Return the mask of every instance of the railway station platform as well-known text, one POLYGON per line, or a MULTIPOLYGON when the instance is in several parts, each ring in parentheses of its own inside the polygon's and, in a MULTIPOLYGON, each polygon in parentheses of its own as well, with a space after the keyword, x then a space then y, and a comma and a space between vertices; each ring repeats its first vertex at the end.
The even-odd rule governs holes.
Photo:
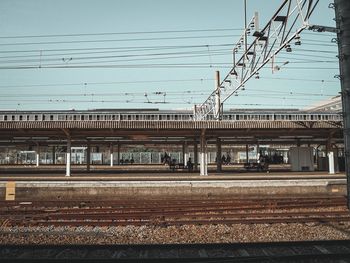
POLYGON ((301 196, 346 195, 346 179, 345 174, 341 173, 331 175, 326 172, 288 172, 284 171, 258 172, 234 172, 226 171, 222 173, 211 173, 207 176, 201 176, 196 172, 178 171, 174 172, 168 171, 136 171, 130 172, 124 170, 119 172, 94 170, 88 173, 77 170, 68 178, 58 170, 49 171, 43 167, 41 171, 30 169, 26 171, 22 167, 22 170, 11 169, 7 171, 2 169, 0 173, 0 195, 2 200, 8 198, 9 184, 13 189, 13 199, 18 200, 43 200, 100 199, 106 199, 111 200, 115 199, 142 198, 164 198, 168 197, 191 198, 195 197, 202 198, 229 196, 263 197, 282 196, 301 196))

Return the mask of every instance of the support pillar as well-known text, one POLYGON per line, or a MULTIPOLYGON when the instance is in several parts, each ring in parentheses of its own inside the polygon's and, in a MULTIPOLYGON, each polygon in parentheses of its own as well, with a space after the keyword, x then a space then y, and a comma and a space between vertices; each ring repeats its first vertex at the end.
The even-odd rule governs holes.
POLYGON ((194 161, 193 159, 194 163, 194 170, 198 170, 198 145, 197 140, 194 140, 194 161))
POLYGON ((329 168, 329 174, 335 174, 334 163, 334 154, 333 152, 329 152, 328 154, 329 168))
POLYGON ((347 180, 347 204, 350 209, 350 1, 346 0, 335 0, 334 3, 336 18, 336 24, 338 31, 337 35, 339 54, 340 81, 341 83, 342 105, 343 124, 344 144, 345 164, 345 168, 347 180))
POLYGON ((56 148, 54 145, 52 148, 52 164, 56 164, 56 148))
POLYGON ((87 168, 87 172, 91 171, 90 170, 91 156, 91 148, 89 142, 87 145, 87 156, 86 160, 87 168))
POLYGON ((249 163, 249 146, 250 145, 246 144, 246 163, 249 163))
POLYGON ((335 147, 334 150, 334 160, 335 172, 338 173, 339 173, 339 161, 338 159, 339 155, 339 151, 338 147, 335 147))
POLYGON ((222 158, 221 160, 222 153, 222 149, 221 140, 218 136, 217 141, 217 155, 216 153, 217 159, 216 157, 217 165, 217 171, 218 173, 222 172, 222 158))
POLYGON ((114 158, 113 151, 113 146, 111 143, 110 148, 110 166, 113 167, 113 159, 114 158))
POLYGON ((330 136, 327 141, 326 148, 326 155, 328 158, 328 166, 329 174, 334 174, 334 153, 332 149, 332 141, 331 136, 330 136), (332 157, 332 161, 331 159, 332 157))
POLYGON ((189 158, 188 148, 188 144, 186 140, 183 145, 183 159, 184 165, 186 165, 189 158))
POLYGON ((36 166, 39 167, 40 161, 40 147, 41 146, 37 145, 36 156, 36 166))
POLYGON ((117 149, 117 163, 119 166, 120 162, 120 145, 118 142, 117 149))
POLYGON ((67 143, 66 160, 66 176, 68 176, 68 178, 71 174, 71 139, 69 138, 67 139, 67 143))
POLYGON ((207 168, 207 148, 206 141, 205 132, 204 128, 201 132, 200 141, 200 160, 201 158, 200 167, 200 175, 202 176, 206 176, 208 175, 207 168))
POLYGON ((182 147, 182 156, 183 164, 186 165, 186 147, 185 142, 183 142, 182 147))

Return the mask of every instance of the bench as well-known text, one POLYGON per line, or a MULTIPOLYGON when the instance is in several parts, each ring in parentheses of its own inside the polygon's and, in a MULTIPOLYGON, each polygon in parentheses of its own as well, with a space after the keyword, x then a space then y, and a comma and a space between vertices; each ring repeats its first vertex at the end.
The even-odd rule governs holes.
POLYGON ((170 170, 174 171, 176 170, 183 169, 181 170, 188 168, 182 163, 173 163, 169 164, 169 166, 170 170))
POLYGON ((258 171, 267 171, 268 173, 269 169, 269 164, 267 163, 246 163, 245 162, 244 167, 246 170, 255 169, 258 171))
POLYGON ((247 170, 253 169, 257 169, 258 171, 259 167, 259 164, 257 163, 244 163, 244 168, 247 170))

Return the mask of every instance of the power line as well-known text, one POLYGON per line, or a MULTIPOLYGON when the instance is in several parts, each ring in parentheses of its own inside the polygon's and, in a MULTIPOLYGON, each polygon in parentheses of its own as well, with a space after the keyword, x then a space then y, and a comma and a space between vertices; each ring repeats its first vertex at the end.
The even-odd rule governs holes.
POLYGON ((78 48, 71 48, 49 49, 41 49, 19 50, 0 50, 0 53, 38 53, 43 52, 41 53, 52 52, 72 51, 93 50, 104 50, 109 51, 111 50, 121 52, 141 51, 156 50, 169 49, 192 48, 202 48, 222 46, 232 46, 232 43, 224 43, 222 44, 212 44, 190 45, 168 45, 146 46, 135 46, 113 47, 100 47, 78 48))
POLYGON ((140 41, 170 40, 187 39, 215 38, 226 38, 231 37, 229 38, 240 36, 238 35, 214 35, 208 36, 192 36, 170 37, 166 37, 144 38, 140 38, 118 39, 110 39, 94 40, 90 40, 62 41, 58 41, 36 42, 25 42, 19 43, 21 42, 9 43, 0 43, 0 46, 8 46, 29 45, 41 45, 62 44, 71 44, 92 43, 97 43, 118 42, 140 41))
POLYGON ((181 82, 198 82, 211 81, 215 79, 207 78, 202 78, 200 79, 174 79, 152 80, 144 80, 126 81, 122 81, 100 82, 91 82, 69 83, 62 83, 40 84, 18 85, 1 85, 0 88, 17 88, 26 87, 30 88, 31 87, 54 87, 69 86, 73 86, 86 87, 92 85, 104 85, 125 84, 134 84, 155 83, 160 83, 181 82))
MULTIPOLYGON (((184 52, 178 52, 156 53, 137 54, 121 55, 97 56, 90 56, 72 57, 68 59, 75 61, 78 60, 90 60, 101 59, 119 58, 140 57, 149 57, 151 56, 154 58, 133 59, 123 60, 115 60, 110 62, 128 61, 150 60, 165 59, 185 58, 200 57, 207 56, 207 51, 186 51, 184 52), (187 56, 174 56, 181 54, 185 55, 187 56), (161 57, 162 56, 168 56, 166 57, 158 58, 153 57, 161 57)), ((46 58, 38 57, 40 58, 30 59, 12 60, 8 60, 0 61, 0 63, 14 63, 41 62, 58 61, 56 60, 62 61, 63 59, 62 57, 52 58, 46 58)), ((218 49, 211 52, 215 56, 228 54, 228 49, 218 49)), ((101 61, 104 62, 109 62, 111 61, 101 61)), ((88 63, 86 62, 79 62, 82 63, 88 63)))
POLYGON ((335 83, 339 83, 339 81, 333 80, 316 79, 297 78, 278 77, 270 77, 260 76, 260 79, 273 79, 280 80, 297 81, 306 81, 315 82, 319 82, 324 83, 322 82, 335 83))
MULTIPOLYGON (((71 65, 35 65, 13 66, 0 66, 0 70, 19 70, 42 69, 84 69, 105 68, 123 68, 128 69, 143 68, 141 69, 147 68, 151 69, 152 68, 169 68, 167 69, 176 68, 220 68, 232 68, 231 63, 212 63, 214 64, 206 63, 173 63, 169 64, 124 64, 114 65, 116 64, 108 65, 75 65, 77 66, 71 65)), ((299 70, 339 70, 339 67, 295 67, 285 66, 284 68, 288 69, 299 70)))
POLYGON ((122 35, 143 34, 162 34, 167 33, 165 34, 174 33, 184 33, 205 32, 230 31, 235 31, 239 30, 240 31, 244 29, 242 28, 219 28, 215 29, 199 29, 177 30, 171 30, 149 31, 141 31, 119 32, 113 32, 91 33, 85 33, 63 34, 57 34, 37 35, 33 35, 1 36, 0 39, 13 38, 40 38, 61 37, 71 37, 92 36, 117 35, 122 35))
MULTIPOLYGON (((97 82, 87 82, 65 83, 54 83, 38 84, 6 85, 0 85, 0 88, 21 88, 42 87, 57 87, 72 86, 87 87, 93 85, 104 85, 127 84, 135 84, 156 83, 160 83, 183 82, 201 82, 214 81, 214 78, 200 78, 196 79, 174 79, 152 80, 145 80, 123 81, 97 82)), ((260 76, 260 79, 274 79, 279 80, 302 81, 316 82, 335 83, 339 83, 339 81, 335 80, 316 79, 300 78, 276 77, 270 77, 260 76)))

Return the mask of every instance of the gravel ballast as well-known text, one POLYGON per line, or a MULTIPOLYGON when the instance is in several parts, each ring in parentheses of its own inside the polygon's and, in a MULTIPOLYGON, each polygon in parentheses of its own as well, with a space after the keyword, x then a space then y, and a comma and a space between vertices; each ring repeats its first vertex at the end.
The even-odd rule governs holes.
POLYGON ((8 227, 2 227, 0 231, 0 242, 2 245, 7 244, 39 244, 46 245, 69 244, 159 244, 166 244, 209 243, 224 243, 247 242, 265 242, 315 240, 331 240, 350 239, 350 222, 336 223, 310 223, 302 224, 298 223, 282 224, 246 224, 224 225, 191 225, 160 227, 158 226, 131 226, 91 227, 8 227))

